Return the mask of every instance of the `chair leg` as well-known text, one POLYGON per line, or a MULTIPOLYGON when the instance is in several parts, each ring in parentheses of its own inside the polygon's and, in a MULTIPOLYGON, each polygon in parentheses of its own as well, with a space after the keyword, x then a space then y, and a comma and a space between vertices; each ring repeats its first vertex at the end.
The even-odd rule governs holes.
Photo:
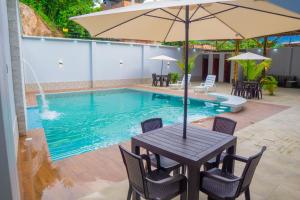
POLYGON ((245 200, 250 200, 250 189, 248 187, 245 191, 245 200))
POLYGON ((132 188, 133 187, 129 186, 127 198, 127 200, 131 200, 132 192, 132 188))
POLYGON ((182 172, 181 172, 184 176, 186 173, 186 167, 187 166, 183 165, 182 165, 181 169, 182 167, 182 172))
POLYGON ((187 200, 187 191, 186 191, 180 195, 180 200, 187 200))
POLYGON ((258 96, 260 93, 260 97, 262 100, 262 91, 259 91, 259 92, 258 96))

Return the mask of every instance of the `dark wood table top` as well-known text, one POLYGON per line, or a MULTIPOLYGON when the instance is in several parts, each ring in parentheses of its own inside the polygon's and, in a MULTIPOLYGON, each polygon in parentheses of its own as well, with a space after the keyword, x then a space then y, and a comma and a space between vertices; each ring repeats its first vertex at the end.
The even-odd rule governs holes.
POLYGON ((167 77, 169 75, 157 75, 155 76, 162 77, 167 77))
POLYGON ((158 154, 163 155, 183 164, 189 165, 200 166, 204 162, 212 158, 217 155, 224 150, 236 144, 236 137, 230 135, 212 131, 207 129, 197 127, 189 124, 187 128, 187 138, 185 139, 182 138, 182 133, 183 129, 182 124, 178 124, 174 125, 171 125, 132 137, 132 145, 136 146, 143 147, 153 152, 158 154))
POLYGON ((244 84, 258 84, 260 82, 256 81, 243 81, 244 84))

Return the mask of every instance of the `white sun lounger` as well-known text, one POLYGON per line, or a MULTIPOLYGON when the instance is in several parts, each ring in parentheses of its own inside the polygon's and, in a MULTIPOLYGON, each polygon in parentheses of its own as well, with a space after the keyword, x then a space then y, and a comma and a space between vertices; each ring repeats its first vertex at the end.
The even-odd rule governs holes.
POLYGON ((216 77, 215 75, 208 75, 206 78, 205 82, 200 84, 199 86, 195 86, 194 88, 194 92, 208 92, 210 88, 211 88, 215 87, 215 83, 216 77))
MULTIPOLYGON (((183 89, 185 85, 184 82, 185 77, 184 75, 182 81, 177 81, 177 83, 173 84, 169 84, 170 88, 177 89, 183 89)), ((191 79, 191 74, 188 74, 188 85, 191 85, 190 81, 191 79)))
POLYGON ((246 103, 248 101, 244 98, 237 96, 230 95, 219 93, 210 93, 207 95, 215 97, 220 104, 221 105, 225 106, 230 107, 232 113, 233 112, 237 112, 241 110, 246 103))

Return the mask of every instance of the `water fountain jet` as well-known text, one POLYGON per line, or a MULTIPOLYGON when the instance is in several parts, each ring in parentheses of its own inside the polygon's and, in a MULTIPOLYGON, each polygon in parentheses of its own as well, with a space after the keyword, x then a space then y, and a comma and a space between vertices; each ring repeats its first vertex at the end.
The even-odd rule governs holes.
POLYGON ((34 70, 33 69, 31 64, 27 61, 23 59, 24 64, 29 68, 38 87, 39 92, 40 92, 42 103, 42 109, 41 118, 47 120, 53 120, 59 117, 61 115, 58 112, 49 110, 49 106, 47 101, 46 98, 45 93, 40 83, 34 70))

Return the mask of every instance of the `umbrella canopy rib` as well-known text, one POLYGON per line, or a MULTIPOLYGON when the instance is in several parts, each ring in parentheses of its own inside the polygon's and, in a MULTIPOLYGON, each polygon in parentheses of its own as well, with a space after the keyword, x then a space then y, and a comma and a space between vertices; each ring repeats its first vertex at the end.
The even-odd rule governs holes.
POLYGON ((265 13, 279 16, 290 18, 300 20, 300 18, 298 17, 287 15, 279 13, 272 12, 268 11, 255 8, 245 6, 232 4, 228 3, 220 2, 217 3, 220 4, 232 6, 236 6, 240 8, 251 10, 265 13))
MULTIPOLYGON (((200 20, 215 18, 215 15, 220 14, 224 12, 225 12, 236 9, 237 8, 239 7, 237 6, 235 7, 234 7, 227 9, 214 13, 212 13, 203 17, 198 18, 191 20, 192 16, 190 19, 191 22, 202 21, 200 20)), ((199 5, 199 7, 200 9, 201 5, 199 5)))
POLYGON ((186 20, 182 19, 179 17, 166 10, 162 8, 159 9, 174 17, 177 19, 178 19, 182 22, 184 23, 185 21, 186 20))
MULTIPOLYGON (((174 24, 176 20, 175 21, 176 17, 175 17, 166 35, 164 39, 164 43, 165 42, 174 24)), ((177 16, 177 18, 180 13, 183 7, 181 6, 176 16, 177 16)))
POLYGON ((183 22, 175 18, 174 19, 163 17, 153 15, 149 14, 145 14, 144 16, 156 18, 161 19, 170 20, 168 21, 173 21, 182 22, 183 24, 183 22))
POLYGON ((231 30, 236 33, 236 34, 240 36, 244 39, 246 38, 242 35, 242 34, 237 31, 232 27, 225 22, 223 20, 216 16, 216 14, 214 14, 209 11, 201 5, 200 5, 203 10, 204 10, 211 15, 212 15, 217 19, 231 30))
POLYGON ((96 37, 115 28, 122 25, 134 20, 140 17, 145 16, 145 15, 155 11, 158 9, 154 9, 152 10, 151 10, 145 13, 139 15, 130 19, 120 23, 105 30, 97 34, 95 34, 96 37))
POLYGON ((201 7, 202 6, 198 4, 197 7, 190 17, 189 20, 190 22, 193 17, 201 7))

